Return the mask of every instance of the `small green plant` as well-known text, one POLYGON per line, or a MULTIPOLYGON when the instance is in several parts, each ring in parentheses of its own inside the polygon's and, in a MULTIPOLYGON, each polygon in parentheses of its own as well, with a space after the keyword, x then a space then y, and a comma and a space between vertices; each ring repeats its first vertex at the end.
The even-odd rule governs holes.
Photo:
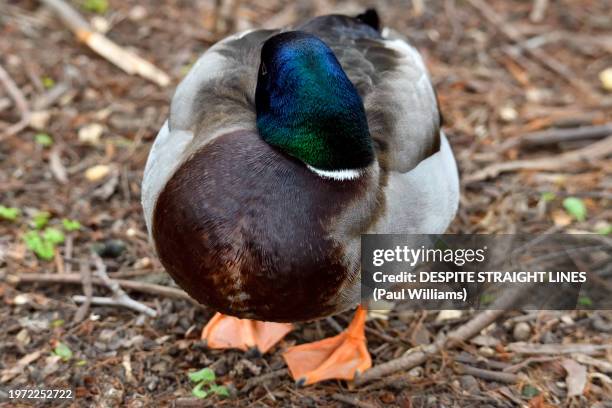
POLYGON ((49 147, 53 145, 53 140, 51 136, 45 133, 39 133, 35 135, 35 142, 39 145, 43 147, 49 147))
POLYGON ((81 228, 81 224, 78 220, 66 219, 66 218, 62 220, 62 224, 64 229, 69 232, 77 231, 81 228))
POLYGON ((556 199, 556 194, 552 192, 543 192, 541 195, 541 199, 545 202, 550 202, 556 199))
POLYGON ((563 206, 567 212, 569 214, 573 217, 578 221, 585 221, 587 214, 587 210, 586 206, 582 200, 576 197, 568 197, 563 200, 563 206))
POLYGON ((26 247, 36 254, 39 258, 43 260, 48 261, 52 260, 54 256, 55 245, 47 241, 42 238, 38 231, 32 230, 23 235, 23 239, 26 245, 26 247))
POLYGON ((83 8, 88 11, 93 12, 98 14, 102 14, 104 13, 108 10, 109 6, 108 1, 106 0, 85 0, 83 4, 83 8))
POLYGON ((72 358, 73 354, 69 347, 65 344, 59 341, 53 351, 53 355, 54 354, 58 356, 64 361, 68 361, 72 358))
POLYGON ((31 230, 24 234, 23 239, 26 245, 26 247, 36 254, 41 260, 49 261, 53 259, 56 246, 64 242, 65 238, 64 234, 59 230, 55 228, 47 228, 41 233, 35 230, 31 230))
POLYGON ((52 88, 55 84, 55 80, 52 78, 47 76, 43 76, 41 79, 41 81, 43 85, 46 89, 48 89, 52 88))
POLYGON ((487 305, 491 304, 495 300, 495 296, 494 295, 489 293, 489 294, 486 293, 482 295, 481 294, 480 301, 483 305, 487 305))
POLYGON ((586 308, 594 306, 593 305, 593 301, 587 296, 579 296, 577 303, 581 306, 586 308))
POLYGON ((205 398, 210 395, 216 395, 222 397, 229 397, 229 392, 226 386, 215 385, 216 376, 213 370, 209 368, 205 368, 203 369, 189 373, 188 376, 191 382, 196 383, 192 391, 193 395, 198 398, 205 398), (207 390, 203 388, 207 386, 207 390))
POLYGON ((0 219, 2 219, 10 221, 14 221, 18 218, 20 214, 20 210, 18 208, 12 207, 5 207, 1 205, 0 206, 0 219))
POLYGON ((49 221, 51 215, 50 213, 45 211, 41 211, 41 212, 36 213, 32 219, 32 223, 34 227, 35 228, 40 230, 41 229, 45 227, 49 221))
POLYGON ((65 237, 62 231, 59 230, 55 228, 49 227, 44 230, 43 235, 43 239, 55 245, 63 243, 65 241, 65 237))
POLYGON ((540 394, 540 391, 535 387, 531 385, 527 384, 525 385, 524 385, 521 391, 521 394, 525 397, 530 399, 535 397, 540 394))
POLYGON ((56 328, 61 327, 66 322, 62 319, 56 319, 51 322, 51 327, 56 328))

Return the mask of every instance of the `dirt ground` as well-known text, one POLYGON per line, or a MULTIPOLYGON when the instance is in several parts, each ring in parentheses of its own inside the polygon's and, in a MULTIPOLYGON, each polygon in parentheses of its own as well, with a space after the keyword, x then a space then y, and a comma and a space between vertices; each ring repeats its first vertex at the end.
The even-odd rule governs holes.
MULTIPOLYGON (((156 259, 147 238, 140 202, 140 180, 151 143, 166 117, 173 90, 197 57, 216 41, 232 32, 253 27, 272 27, 335 11, 354 13, 375 4, 385 24, 408 37, 423 54, 437 90, 449 139, 456 153, 463 181, 460 211, 449 231, 466 233, 573 232, 610 233, 612 186, 610 151, 612 128, 612 97, 599 74, 612 65, 612 2, 605 0, 558 0, 541 9, 542 1, 431 0, 426 2, 382 1, 375 2, 193 1, 112 1, 95 12, 97 1, 72 2, 76 9, 109 38, 146 59, 169 75, 172 83, 164 88, 136 75, 128 75, 80 43, 52 11, 35 1, 0 1, 0 64, 9 76, 0 83, 0 206, 19 209, 19 215, 0 217, 0 406, 7 406, 5 390, 28 387, 74 389, 76 400, 13 402, 15 406, 228 406, 487 407, 612 406, 612 350, 594 346, 612 344, 612 314, 608 311, 513 311, 471 340, 434 355, 420 366, 358 386, 336 380, 298 389, 288 375, 278 348, 261 358, 236 351, 210 351, 199 341, 199 332, 213 312, 182 299, 179 291, 156 292, 156 287, 176 287, 156 259), (92 248, 100 254, 111 277, 134 283, 121 283, 132 297, 157 311, 156 319, 124 308, 94 305, 84 310, 72 297, 83 294, 92 248), (188 373, 210 366, 231 397, 212 395, 196 400, 188 373), (32 252, 38 227, 62 232, 47 261, 32 252), (5 88, 10 80, 24 96, 30 124, 12 136, 6 129, 19 122, 25 110, 5 88), (518 341, 550 348, 529 354, 510 346, 518 341), (584 343, 588 349, 565 355, 569 343, 584 343), (587 136, 574 130, 581 125, 587 136), (578 386, 578 395, 568 396, 578 386)), ((398 357, 411 348, 431 344, 437 336, 462 325, 474 315, 470 312, 442 317, 435 311, 392 311, 386 320, 368 321, 367 341, 375 366, 398 357)), ((333 335, 352 318, 348 313, 324 321, 298 325, 279 348, 333 335)), ((109 295, 105 287, 94 284, 93 295, 109 295)))

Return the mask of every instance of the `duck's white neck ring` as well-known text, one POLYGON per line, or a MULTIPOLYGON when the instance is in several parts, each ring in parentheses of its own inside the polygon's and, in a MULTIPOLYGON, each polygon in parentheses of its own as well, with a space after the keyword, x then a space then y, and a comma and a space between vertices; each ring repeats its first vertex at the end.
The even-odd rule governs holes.
POLYGON ((364 173, 364 169, 353 169, 331 170, 326 170, 318 169, 312 166, 307 165, 308 169, 309 169, 322 178, 331 179, 339 181, 352 180, 359 178, 364 173))

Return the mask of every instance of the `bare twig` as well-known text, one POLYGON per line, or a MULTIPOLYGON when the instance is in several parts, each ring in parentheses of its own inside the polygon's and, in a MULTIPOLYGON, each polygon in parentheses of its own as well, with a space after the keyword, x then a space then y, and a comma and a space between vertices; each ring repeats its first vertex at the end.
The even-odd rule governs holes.
POLYGON ((19 132, 28 126, 30 122, 31 113, 27 102, 22 92, 12 79, 6 70, 0 65, 0 81, 6 89, 8 93, 14 101, 17 108, 20 112, 21 118, 18 122, 5 129, 2 135, 2 138, 11 136, 19 132))
POLYGON ((447 336, 441 336, 435 343, 414 348, 409 351, 401 357, 376 366, 366 371, 363 375, 356 379, 355 383, 359 385, 402 370, 408 370, 427 361, 430 356, 439 354, 443 349, 452 348, 468 340, 476 335, 483 329, 498 319, 517 302, 525 294, 524 287, 507 292, 492 305, 492 309, 483 311, 476 315, 469 321, 448 334, 447 336))
POLYGON ((3 383, 8 381, 15 377, 24 371, 26 368, 28 366, 39 358, 46 351, 41 349, 26 355, 20 359, 11 367, 5 369, 1 372, 0 383, 3 383))
POLYGON ((151 317, 156 317, 157 313, 155 310, 131 298, 121 287, 117 281, 110 278, 107 273, 105 264, 97 254, 94 254, 94 263, 96 267, 96 274, 111 291, 113 295, 110 298, 106 297, 101 297, 73 296, 73 300, 76 302, 85 302, 89 301, 94 304, 103 305, 108 305, 125 307, 145 314, 151 317))
POLYGON ((498 151, 504 151, 516 146, 527 147, 532 147, 572 141, 588 139, 600 139, 612 135, 612 123, 601 125, 585 126, 574 128, 549 129, 547 130, 529 133, 516 137, 511 138, 501 145, 498 151))
POLYGON ((92 301, 93 289, 91 273, 90 267, 88 262, 81 262, 80 269, 82 280, 83 292, 85 295, 81 305, 75 314, 73 320, 76 323, 80 322, 86 317, 91 305, 92 301))
POLYGON ((576 353, 588 355, 599 354, 604 352, 607 350, 612 350, 612 344, 594 345, 596 344, 545 344, 525 343, 519 342, 521 343, 510 343, 507 347, 508 350, 515 353, 527 355, 550 354, 571 354, 576 353))
POLYGON ((60 150, 56 145, 51 151, 49 158, 49 164, 51 172, 58 182, 62 184, 67 184, 68 180, 66 168, 64 166, 61 161, 60 154, 60 150))
POLYGON ((361 401, 356 397, 345 395, 338 393, 334 393, 336 394, 332 394, 332 398, 336 400, 356 407, 363 408, 376 408, 377 406, 370 403, 365 402, 361 401))
POLYGON ((535 23, 541 22, 543 20, 546 9, 548 5, 548 0, 534 0, 534 3, 533 8, 530 14, 530 20, 535 23))
MULTIPOLYGON (((182 290, 175 288, 158 285, 150 283, 131 280, 116 279, 115 281, 125 289, 131 290, 144 293, 189 301, 195 305, 202 306, 182 290)), ((14 284, 43 282, 47 283, 68 284, 81 284, 81 275, 76 273, 68 274, 24 273, 17 276, 11 274, 7 280, 14 284)), ((105 285, 101 279, 97 278, 93 278, 91 283, 101 286, 105 285)))
POLYGON ((608 362, 608 361, 596 359, 592 357, 582 354, 572 354, 572 358, 578 362, 587 365, 595 367, 602 372, 607 373, 612 373, 612 363, 608 362))
POLYGON ((573 150, 556 156, 531 160, 521 160, 498 163, 493 164, 466 176, 463 181, 466 183, 471 183, 495 177, 502 173, 523 170, 546 170, 551 171, 565 169, 572 163, 586 162, 586 163, 605 158, 612 153, 612 136, 605 139, 580 149, 573 150))
POLYGON ((52 105, 59 99, 67 92, 71 89, 70 84, 66 82, 62 82, 57 84, 50 89, 42 95, 35 99, 33 103, 33 109, 36 111, 44 110, 45 109, 52 105))
POLYGON ((276 378, 281 377, 288 375, 288 369, 284 368, 275 371, 254 377, 248 380, 246 384, 242 388, 240 391, 241 393, 245 393, 249 391, 253 388, 259 385, 276 378))
POLYGON ((514 365, 509 366, 503 369, 504 372, 515 373, 519 371, 523 368, 528 366, 533 363, 538 363, 554 361, 560 358, 557 356, 540 356, 538 357, 530 357, 514 365))
POLYGON ((80 41, 84 43, 97 53, 121 69, 129 74, 137 74, 163 87, 170 83, 170 77, 152 64, 133 53, 128 51, 115 43, 100 33, 93 30, 85 19, 73 8, 62 0, 40 0, 47 6, 53 10, 61 19, 64 23, 76 36, 80 41))
POLYGON ((520 376, 512 373, 489 370, 475 367, 459 363, 456 363, 455 367, 457 372, 461 374, 465 374, 484 379, 490 381, 513 384, 518 382, 520 380, 520 376))

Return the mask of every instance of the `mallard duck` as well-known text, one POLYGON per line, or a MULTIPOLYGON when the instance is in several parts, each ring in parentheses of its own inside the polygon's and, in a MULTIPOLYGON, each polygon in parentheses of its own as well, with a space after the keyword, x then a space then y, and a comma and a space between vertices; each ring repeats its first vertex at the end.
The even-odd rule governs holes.
MULTIPOLYGON (((154 143, 146 165, 142 187, 142 201, 148 231, 160 261, 176 282, 198 301, 218 312, 201 333, 209 347, 269 350, 291 330, 291 322, 316 320, 354 308, 360 303, 360 235, 383 233, 443 233, 453 218, 458 204, 458 175, 452 151, 443 132, 436 95, 420 54, 403 39, 381 32, 377 12, 369 10, 358 16, 330 15, 318 17, 291 29, 249 30, 224 39, 205 52, 177 88, 169 114, 154 143)), ((295 380, 304 385, 332 378, 349 379, 372 366, 364 335, 366 311, 359 307, 348 330, 332 338, 289 348, 283 355, 295 380)))

